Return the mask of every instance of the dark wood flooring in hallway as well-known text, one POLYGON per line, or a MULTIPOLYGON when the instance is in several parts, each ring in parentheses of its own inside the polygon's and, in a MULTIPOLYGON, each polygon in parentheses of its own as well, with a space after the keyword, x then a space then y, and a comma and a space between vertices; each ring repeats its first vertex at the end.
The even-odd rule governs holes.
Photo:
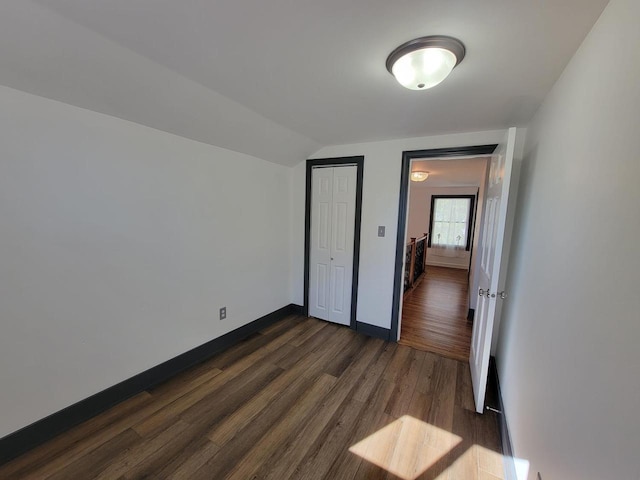
POLYGON ((472 331, 472 322, 467 320, 468 308, 468 274, 467 270, 429 266, 426 274, 418 286, 404 299, 402 314, 400 343, 420 350, 432 352, 461 361, 468 361, 472 331))
POLYGON ((214 480, 231 479, 328 479, 332 480, 383 479, 498 480, 504 478, 497 414, 489 411, 482 415, 475 414, 468 364, 412 348, 364 336, 345 327, 293 315, 269 327, 203 363, 150 390, 141 393, 49 441, 0 468, 1 479, 155 479, 214 480))

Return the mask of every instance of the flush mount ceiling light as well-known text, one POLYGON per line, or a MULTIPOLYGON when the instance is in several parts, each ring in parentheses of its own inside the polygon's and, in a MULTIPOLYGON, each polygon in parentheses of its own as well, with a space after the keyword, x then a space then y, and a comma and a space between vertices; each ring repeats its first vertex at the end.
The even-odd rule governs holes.
POLYGON ((416 182, 420 182, 425 181, 428 177, 429 176, 429 172, 423 171, 415 171, 411 172, 411 180, 416 182))
POLYGON ((443 81, 457 65, 461 62, 465 55, 465 47, 460 41, 452 37, 444 36, 426 36, 409 41, 396 48, 388 57, 386 63, 387 70, 395 77, 400 84, 409 89, 416 90, 424 90, 435 86, 443 81))

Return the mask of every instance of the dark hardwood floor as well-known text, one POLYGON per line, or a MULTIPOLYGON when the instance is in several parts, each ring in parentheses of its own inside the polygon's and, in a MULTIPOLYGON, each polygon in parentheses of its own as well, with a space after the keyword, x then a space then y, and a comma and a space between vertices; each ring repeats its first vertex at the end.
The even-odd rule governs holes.
POLYGON ((420 283, 403 301, 400 343, 418 349, 431 352, 462 361, 468 361, 472 331, 472 322, 467 320, 468 308, 468 283, 466 270, 429 266, 426 274, 420 283))
POLYGON ((491 411, 479 416, 474 411, 468 364, 426 352, 357 334, 347 328, 304 317, 292 316, 270 327, 200 365, 151 390, 139 394, 1 467, 1 479, 227 479, 406 479, 493 480, 503 478, 497 418, 491 411))

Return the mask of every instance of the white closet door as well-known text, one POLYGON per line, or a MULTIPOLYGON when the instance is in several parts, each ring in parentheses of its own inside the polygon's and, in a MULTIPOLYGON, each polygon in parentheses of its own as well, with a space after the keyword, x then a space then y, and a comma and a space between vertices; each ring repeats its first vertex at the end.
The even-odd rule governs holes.
POLYGON ((355 223, 355 206, 357 171, 357 166, 314 168, 312 172, 310 258, 309 278, 309 315, 318 318, 346 325, 350 325, 351 300, 355 223))
POLYGON ((309 280, 309 315, 320 319, 329 320, 329 305, 331 254, 330 250, 333 182, 333 168, 313 168, 312 173, 311 212, 311 230, 309 280))
POLYGON ((355 223, 355 206, 357 171, 357 166, 333 167, 333 195, 331 225, 331 245, 330 307, 329 320, 333 322, 349 326, 351 317, 351 300, 355 223))

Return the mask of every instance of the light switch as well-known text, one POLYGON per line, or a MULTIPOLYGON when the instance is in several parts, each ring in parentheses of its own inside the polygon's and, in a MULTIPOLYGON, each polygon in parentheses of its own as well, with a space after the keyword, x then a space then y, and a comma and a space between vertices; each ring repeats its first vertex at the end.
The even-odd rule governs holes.
POLYGON ((378 226, 378 237, 385 237, 385 226, 378 226))

